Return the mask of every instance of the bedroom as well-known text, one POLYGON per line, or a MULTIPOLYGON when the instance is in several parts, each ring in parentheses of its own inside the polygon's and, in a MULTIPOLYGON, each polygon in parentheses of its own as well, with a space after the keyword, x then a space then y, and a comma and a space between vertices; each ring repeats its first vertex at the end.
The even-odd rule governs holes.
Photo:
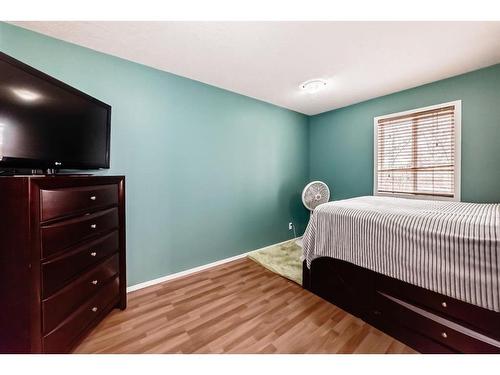
POLYGON ((197 353, 288 353, 500 353, 499 243, 500 239, 500 47, 499 21, 349 21, 223 22, 183 21, 38 21, 17 16, 0 23, 0 155, 0 205, 3 219, 1 230, 0 295, 6 308, 2 313, 1 353, 197 353), (79 116, 71 131, 63 126, 65 116, 79 116), (57 100, 65 101, 64 112, 52 104, 57 100))

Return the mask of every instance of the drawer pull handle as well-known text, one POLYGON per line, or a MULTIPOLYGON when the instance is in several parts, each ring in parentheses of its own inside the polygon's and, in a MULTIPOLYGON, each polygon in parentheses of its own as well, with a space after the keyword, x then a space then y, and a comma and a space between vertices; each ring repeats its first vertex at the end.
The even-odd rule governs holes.
POLYGON ((97 285, 98 284, 98 280, 94 280, 91 282, 93 285, 97 285))
POLYGON ((448 336, 446 332, 442 332, 441 335, 442 337, 446 339, 448 336))
POLYGON ((92 224, 90 225, 91 229, 96 229, 97 225, 96 224, 92 224))
POLYGON ((444 301, 441 303, 442 307, 446 308, 447 307, 447 303, 444 301))
POLYGON ((97 312, 98 310, 98 308, 94 306, 91 310, 93 311, 91 312, 97 312))
POLYGON ((98 254, 96 252, 92 252, 89 254, 93 257, 94 257, 98 254))
POLYGON ((96 195, 92 196, 91 195, 90 200, 95 201, 96 200, 96 196, 94 196, 96 195))

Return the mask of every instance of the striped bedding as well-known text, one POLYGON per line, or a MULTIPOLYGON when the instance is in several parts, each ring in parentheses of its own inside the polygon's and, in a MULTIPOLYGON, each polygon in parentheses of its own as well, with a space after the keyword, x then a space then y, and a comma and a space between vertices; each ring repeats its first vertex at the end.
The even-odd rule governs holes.
POLYGON ((500 313, 500 204, 484 204, 420 200, 386 197, 367 196, 331 202, 318 206, 314 211, 305 233, 303 242, 304 256, 309 267, 313 259, 324 256, 340 259, 394 278, 500 313))

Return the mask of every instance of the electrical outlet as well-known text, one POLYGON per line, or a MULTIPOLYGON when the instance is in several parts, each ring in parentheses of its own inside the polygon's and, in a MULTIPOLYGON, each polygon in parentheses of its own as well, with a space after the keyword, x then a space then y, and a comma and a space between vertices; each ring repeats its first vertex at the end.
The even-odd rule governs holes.
POLYGON ((288 226, 288 230, 292 230, 293 228, 293 223, 291 222, 289 222, 288 226))

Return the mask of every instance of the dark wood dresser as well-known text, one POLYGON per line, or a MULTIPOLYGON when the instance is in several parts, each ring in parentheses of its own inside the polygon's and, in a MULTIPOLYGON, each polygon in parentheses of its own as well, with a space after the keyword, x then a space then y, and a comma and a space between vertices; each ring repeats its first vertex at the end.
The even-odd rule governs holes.
POLYGON ((31 176, 0 177, 0 353, 69 353, 91 329, 114 308, 126 309, 125 208, 125 178, 121 176, 74 176, 31 176))

